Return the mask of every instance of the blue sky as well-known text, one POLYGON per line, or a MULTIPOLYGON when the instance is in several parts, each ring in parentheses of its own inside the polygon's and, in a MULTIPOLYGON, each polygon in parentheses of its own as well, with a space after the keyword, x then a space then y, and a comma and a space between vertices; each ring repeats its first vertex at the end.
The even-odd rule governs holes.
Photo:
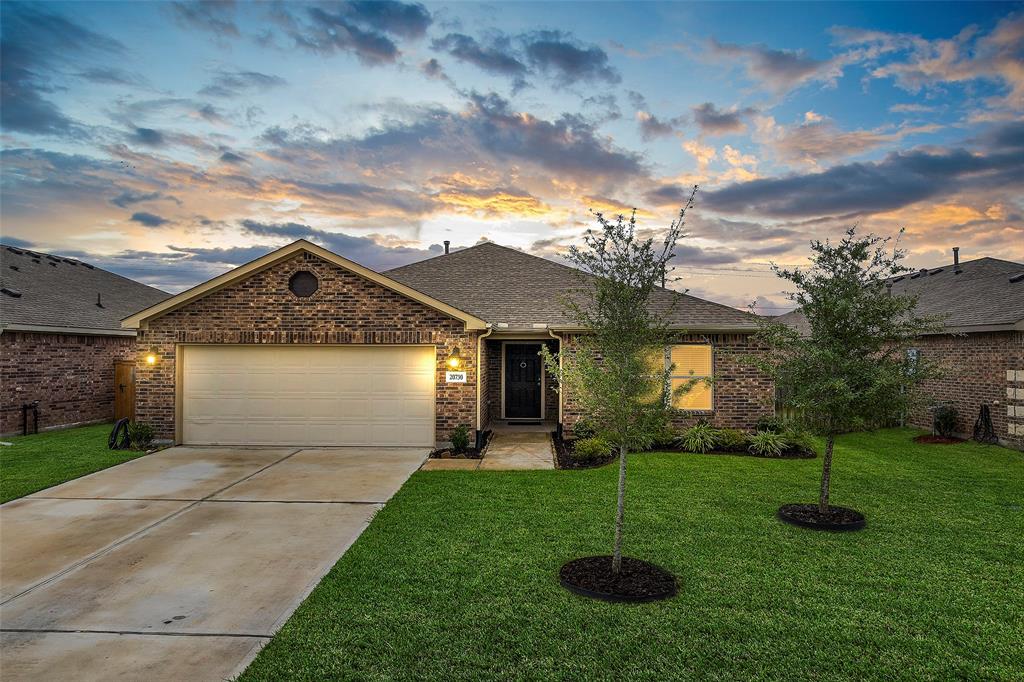
POLYGON ((1024 9, 1020 3, 314 3, 2 3, 2 240, 78 257, 174 292, 302 236, 371 267, 384 269, 436 254, 445 238, 458 248, 488 239, 556 259, 593 223, 589 210, 615 213, 637 208, 642 228, 654 235, 668 224, 688 186, 702 187, 676 262, 680 288, 739 307, 755 300, 765 314, 785 309, 781 286, 768 271, 768 262, 803 263, 809 239, 836 235, 852 223, 886 235, 905 227, 902 243, 915 267, 942 263, 956 244, 965 258, 987 255, 1024 260, 1024 9))

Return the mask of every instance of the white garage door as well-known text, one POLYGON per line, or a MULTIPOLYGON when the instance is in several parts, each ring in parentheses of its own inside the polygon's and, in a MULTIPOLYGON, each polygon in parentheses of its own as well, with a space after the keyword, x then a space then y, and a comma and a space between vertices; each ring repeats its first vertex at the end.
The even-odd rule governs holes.
POLYGON ((302 445, 347 446, 351 445, 432 446, 434 442, 435 351, 433 347, 369 346, 186 346, 183 353, 182 394, 183 442, 190 444, 249 445, 302 445))

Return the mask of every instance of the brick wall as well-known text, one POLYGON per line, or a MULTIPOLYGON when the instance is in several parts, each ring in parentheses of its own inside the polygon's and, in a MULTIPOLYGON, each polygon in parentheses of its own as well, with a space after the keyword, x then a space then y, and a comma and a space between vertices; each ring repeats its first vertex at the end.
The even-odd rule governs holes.
POLYGON ((1012 331, 1001 332, 975 333, 960 336, 938 335, 922 337, 916 345, 922 359, 936 363, 944 374, 939 378, 928 382, 922 387, 926 401, 915 407, 907 421, 912 425, 930 430, 932 421, 928 406, 938 403, 950 403, 958 412, 957 433, 970 438, 982 404, 989 405, 996 434, 1004 444, 1024 450, 1024 389, 1024 376, 1017 373, 1024 370, 1024 333, 1012 331))
MULTIPOLYGON (((704 417, 715 426, 752 430, 759 416, 774 414, 774 384, 771 379, 744 361, 742 357, 756 353, 758 349, 751 341, 749 335, 735 334, 713 334, 709 335, 686 335, 674 340, 678 343, 710 343, 713 347, 713 363, 715 374, 713 389, 713 410, 709 413, 690 413, 677 412, 673 420, 673 427, 684 428, 704 417)), ((578 405, 571 394, 564 396, 563 409, 563 426, 570 431, 572 424, 581 416, 578 405)), ((571 354, 578 344, 578 336, 568 335, 564 344, 571 354)))
POLYGON ((7 331, 0 335, 0 382, 2 386, 0 406, 0 434, 21 433, 21 405, 39 399, 39 429, 54 428, 78 424, 112 421, 114 394, 114 362, 130 358, 135 349, 135 339, 130 337, 67 335, 7 331))
POLYGON ((476 408, 476 332, 466 332, 463 323, 310 254, 300 253, 244 280, 206 296, 151 322, 148 329, 139 331, 139 348, 157 348, 161 360, 153 367, 139 361, 136 376, 136 419, 152 424, 160 438, 175 438, 175 345, 184 343, 247 344, 433 344, 437 345, 436 386, 436 439, 447 440, 452 429, 461 423, 475 428, 476 408), (287 289, 290 276, 300 270, 312 271, 319 279, 319 290, 309 298, 297 298, 287 289), (445 361, 450 350, 458 345, 468 377, 466 384, 445 384, 445 361))

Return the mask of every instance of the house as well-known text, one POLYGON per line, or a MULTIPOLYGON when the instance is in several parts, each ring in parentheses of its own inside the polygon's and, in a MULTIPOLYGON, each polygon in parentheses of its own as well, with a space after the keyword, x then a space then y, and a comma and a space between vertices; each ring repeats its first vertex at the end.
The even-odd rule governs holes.
MULTIPOLYGON (((954 248, 953 263, 912 273, 891 279, 892 293, 918 296, 918 313, 945 317, 941 332, 920 337, 913 351, 919 357, 936 363, 942 371, 942 377, 924 383, 923 390, 928 402, 917 407, 909 416, 908 423, 923 428, 932 428, 930 406, 947 403, 957 409, 957 430, 961 436, 970 437, 982 406, 989 406, 995 433, 1004 445, 1024 449, 1024 264, 988 257, 959 262, 959 248, 954 248)), ((797 309, 776 319, 799 330, 807 330, 806 318, 797 309)))
POLYGON ((120 327, 123 316, 167 298, 169 294, 77 260, 0 244, 0 381, 3 387, 0 403, 0 434, 22 433, 23 425, 44 429, 111 421, 114 415, 115 383, 115 361, 135 358, 135 332, 120 327))
MULTIPOLYGON (((579 416, 572 396, 559 393, 538 355, 541 344, 571 350, 582 332, 564 316, 558 297, 580 283, 574 269, 489 242, 379 274, 303 239, 128 317, 122 324, 138 332, 136 418, 151 424, 161 438, 193 444, 429 445, 448 440, 453 429, 463 424, 476 432, 504 422, 547 422, 570 429, 579 416)), ((723 426, 748 427, 772 408, 773 384, 742 361, 757 325, 751 314, 659 288, 652 304, 667 307, 678 297, 672 319, 681 332, 666 356, 677 363, 680 382, 691 376, 716 376, 714 386, 687 395, 680 423, 702 415, 723 426)))

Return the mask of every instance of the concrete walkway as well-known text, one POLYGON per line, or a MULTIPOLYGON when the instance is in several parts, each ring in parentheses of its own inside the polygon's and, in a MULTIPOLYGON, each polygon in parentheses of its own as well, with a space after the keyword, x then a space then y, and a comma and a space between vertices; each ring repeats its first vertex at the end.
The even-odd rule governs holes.
POLYGON ((225 680, 238 674, 367 526, 376 512, 423 462, 426 450, 403 448, 340 448, 334 449, 177 447, 128 462, 0 506, 0 662, 4 682, 23 680, 225 680))
POLYGON ((550 434, 546 431, 518 431, 510 429, 501 429, 494 432, 486 448, 482 459, 429 459, 423 464, 422 470, 526 470, 554 469, 554 452, 550 434))

